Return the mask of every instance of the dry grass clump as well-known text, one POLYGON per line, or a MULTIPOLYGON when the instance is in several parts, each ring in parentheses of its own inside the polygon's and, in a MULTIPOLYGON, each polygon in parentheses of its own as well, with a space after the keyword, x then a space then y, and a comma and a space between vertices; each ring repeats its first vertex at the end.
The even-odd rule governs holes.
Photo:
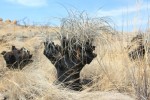
POLYGON ((145 58, 141 59, 140 59, 140 55, 138 55, 139 57, 137 60, 138 61, 134 61, 134 65, 131 71, 132 74, 131 75, 133 87, 135 90, 137 96, 139 100, 149 100, 150 98, 150 86, 149 88, 150 81, 149 83, 150 75, 150 67, 149 60, 150 54, 149 50, 150 50, 149 40, 150 38, 149 33, 144 33, 146 34, 141 34, 142 36, 143 37, 137 40, 143 39, 142 40, 142 44, 144 47, 144 53, 143 57, 145 58))
POLYGON ((89 17, 87 13, 83 12, 76 12, 70 11, 67 17, 61 19, 61 23, 59 33, 57 30, 57 36, 60 41, 60 44, 62 41, 60 40, 65 37, 68 41, 69 45, 68 50, 70 53, 72 52, 73 48, 72 44, 81 45, 84 51, 84 47, 82 46, 85 46, 86 42, 89 42, 91 44, 96 44, 96 43, 98 40, 101 44, 102 45, 106 43, 107 41, 107 36, 114 34, 114 31, 111 26, 109 22, 109 18, 105 17, 96 17, 98 18, 89 17))
MULTIPOLYGON (((126 49, 126 45, 124 49, 125 50, 121 49, 120 50, 124 50, 119 53, 120 52, 113 52, 113 56, 115 54, 115 57, 112 57, 112 64, 110 59, 109 61, 109 63, 108 66, 104 60, 103 62, 103 69, 105 72, 109 81, 108 83, 111 82, 112 86, 108 85, 103 87, 104 86, 100 85, 105 91, 106 87, 107 89, 111 88, 116 90, 119 90, 119 92, 127 92, 136 95, 137 99, 140 100, 149 100, 150 96, 149 94, 150 94, 149 80, 150 76, 149 57, 150 56, 149 53, 150 48, 149 41, 149 33, 140 33, 138 31, 136 35, 135 33, 135 37, 133 37, 128 40, 126 40, 127 45, 128 45, 126 49), (133 51, 132 55, 129 54, 133 51), (130 58, 135 58, 133 59, 128 59, 130 58), (120 55, 116 55, 116 54, 118 54, 120 55), (105 65, 105 69, 104 67, 105 65), (141 48, 143 49, 140 49, 141 48), (107 87, 108 86, 110 87, 107 87), (116 89, 115 88, 116 86, 116 89)), ((104 80, 104 83, 108 81, 106 80, 104 80)), ((109 57, 110 58, 112 54, 110 54, 109 57)), ((120 41, 121 44, 125 44, 123 43, 120 41)), ((107 60, 108 60, 108 58, 104 59, 107 60)), ((120 47, 122 46, 116 45, 120 47)), ((119 50, 119 48, 117 48, 118 50, 119 50)))
POLYGON ((1 76, 0 84, 0 88, 1 98, 11 100, 17 100, 15 99, 22 100, 27 100, 31 99, 33 100, 37 99, 42 100, 38 98, 43 98, 47 95, 49 95, 49 98, 51 98, 51 100, 60 100, 61 98, 65 98, 65 96, 59 96, 59 89, 55 86, 49 83, 45 77, 42 76, 45 76, 41 74, 44 72, 36 71, 28 72, 22 71, 12 70, 14 71, 9 71, 5 72, 5 73, 2 78, 1 76))
POLYGON ((102 35, 107 33, 111 33, 112 29, 112 28, 109 23, 109 19, 106 17, 96 17, 98 18, 89 17, 87 13, 83 12, 84 13, 76 12, 70 12, 68 16, 69 17, 62 18, 61 20, 60 33, 61 35, 70 36, 76 36, 80 37, 80 40, 83 40, 90 37, 95 38, 97 36, 102 35))
POLYGON ((115 32, 110 25, 108 19, 103 17, 101 18, 94 18, 88 17, 86 13, 70 13, 68 17, 63 19, 62 20, 61 26, 60 28, 60 32, 58 32, 58 37, 61 41, 61 38, 66 37, 70 42, 70 49, 69 47, 70 51, 72 47, 71 42, 75 37, 76 41, 75 43, 76 43, 82 46, 86 43, 87 40, 91 42, 92 43, 96 44, 96 52, 98 55, 96 59, 89 65, 83 68, 83 70, 81 74, 81 78, 89 78, 93 81, 91 85, 86 85, 84 91, 110 91, 114 90, 122 93, 126 92, 130 93, 134 91, 131 85, 131 81, 129 80, 128 69, 126 68, 126 64, 131 64, 123 47, 123 42, 127 42, 125 41, 120 41, 120 39, 122 35, 115 34, 115 32))

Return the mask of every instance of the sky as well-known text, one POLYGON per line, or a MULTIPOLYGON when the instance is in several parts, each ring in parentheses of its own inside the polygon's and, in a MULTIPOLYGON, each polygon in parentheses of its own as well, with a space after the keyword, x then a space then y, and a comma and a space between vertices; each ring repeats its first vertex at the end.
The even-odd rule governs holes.
POLYGON ((137 29, 142 30, 146 29, 148 27, 149 23, 148 21, 150 12, 150 0, 0 0, 0 18, 4 18, 2 19, 4 20, 8 19, 21 21, 25 20, 27 24, 28 23, 39 24, 44 24, 59 25, 60 19, 65 17, 68 15, 67 10, 72 10, 74 9, 81 12, 83 11, 88 12, 89 16, 96 17, 109 17, 112 21, 114 29, 115 28, 120 31, 122 30, 129 31, 137 29))

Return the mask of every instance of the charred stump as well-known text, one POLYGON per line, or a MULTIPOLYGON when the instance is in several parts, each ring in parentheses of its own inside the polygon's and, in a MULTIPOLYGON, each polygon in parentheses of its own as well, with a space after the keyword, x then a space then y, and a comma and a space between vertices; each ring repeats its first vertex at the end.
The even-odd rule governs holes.
POLYGON ((92 61, 97 55, 94 53, 92 52, 95 50, 95 46, 93 46, 91 41, 89 40, 87 40, 83 43, 82 44, 78 42, 78 41, 75 37, 73 38, 68 39, 65 37, 64 36, 61 40, 61 45, 55 45, 54 42, 48 41, 44 42, 44 46, 45 46, 44 50, 44 54, 51 62, 55 67, 57 71, 57 75, 58 81, 64 83, 65 86, 71 88, 69 89, 77 90, 77 91, 82 89, 82 87, 80 81, 80 73, 82 69, 86 64, 90 64, 92 61))
POLYGON ((131 43, 131 44, 132 45, 128 46, 128 51, 129 49, 128 55, 131 60, 131 61, 139 59, 143 59, 145 54, 145 49, 143 41, 143 36, 144 35, 141 34, 137 35, 138 36, 132 38, 131 43))
POLYGON ((12 50, 8 52, 4 51, 1 53, 3 55, 4 59, 6 62, 6 67, 16 69, 21 69, 26 65, 31 62, 32 62, 31 57, 32 59, 32 54, 30 54, 30 50, 29 52, 26 48, 22 47, 21 49, 18 49, 14 46, 12 46, 12 50))

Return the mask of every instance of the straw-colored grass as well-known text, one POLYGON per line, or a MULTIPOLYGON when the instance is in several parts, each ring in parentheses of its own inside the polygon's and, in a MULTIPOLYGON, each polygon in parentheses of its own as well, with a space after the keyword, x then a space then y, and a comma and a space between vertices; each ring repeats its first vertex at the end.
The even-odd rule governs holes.
MULTIPOLYGON (((140 62, 142 63, 135 62, 131 62, 128 57, 128 53, 126 49, 125 49, 128 43, 128 38, 129 40, 133 37, 129 37, 124 34, 115 33, 105 19, 101 18, 92 19, 88 17, 83 14, 80 18, 77 13, 77 17, 71 15, 62 21, 62 27, 59 29, 52 29, 49 27, 44 27, 44 29, 37 27, 26 27, 22 28, 22 26, 7 26, 3 26, 0 30, 0 47, 0 52, 4 50, 10 50, 11 45, 16 45, 18 48, 23 46, 30 50, 34 54, 33 59, 33 63, 29 64, 22 70, 13 70, 7 69, 4 61, 2 56, 0 56, 0 98, 7 98, 10 100, 17 100, 15 99, 23 100, 27 100, 31 99, 36 100, 134 100, 138 93, 135 86, 139 87, 143 85, 142 74, 137 73, 142 71, 145 65, 147 60, 140 62), (91 64, 85 66, 81 72, 81 78, 92 79, 93 81, 91 84, 83 86, 84 90, 81 92, 76 92, 63 87, 59 85, 54 84, 54 81, 56 81, 56 69, 51 63, 43 54, 43 50, 44 48, 43 43, 47 37, 53 41, 59 43, 59 38, 54 34, 54 30, 60 30, 58 36, 58 37, 62 35, 69 36, 78 36, 79 43, 83 43, 85 39, 92 38, 94 39, 94 43, 96 46, 95 52, 99 55, 92 62, 91 64), (121 39, 124 38, 124 40, 121 39)), ((149 92, 149 86, 148 88, 148 94, 149 92)), ((141 93, 141 96, 145 97, 141 93)), ((148 66, 147 68, 147 73, 148 72, 148 66)))

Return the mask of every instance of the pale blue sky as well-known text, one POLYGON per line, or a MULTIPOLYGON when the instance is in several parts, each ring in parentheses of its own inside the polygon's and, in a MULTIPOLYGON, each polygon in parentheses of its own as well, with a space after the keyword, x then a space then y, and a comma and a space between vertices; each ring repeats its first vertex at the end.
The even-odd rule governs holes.
POLYGON ((67 16, 67 12, 66 9, 75 9, 79 11, 85 11, 91 16, 101 16, 99 17, 105 16, 109 16, 113 21, 116 25, 116 28, 120 30, 123 25, 124 30, 131 30, 135 28, 142 29, 147 27, 150 10, 149 0, 138 0, 138 4, 136 0, 1 0, 0 3, 0 17, 4 19, 19 20, 24 19, 22 18, 27 18, 26 21, 33 22, 42 22, 44 23, 49 22, 53 25, 58 24, 55 20, 57 20, 57 18, 61 18, 67 16))

